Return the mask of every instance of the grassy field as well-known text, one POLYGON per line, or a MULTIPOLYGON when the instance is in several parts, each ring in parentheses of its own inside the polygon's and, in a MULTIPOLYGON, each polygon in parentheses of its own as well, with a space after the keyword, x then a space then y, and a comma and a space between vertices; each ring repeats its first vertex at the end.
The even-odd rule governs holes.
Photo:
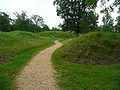
POLYGON ((14 31, 12 32, 8 32, 10 33, 4 32, 0 32, 0 90, 11 90, 15 89, 17 85, 16 84, 16 79, 19 73, 32 57, 38 53, 39 51, 44 49, 54 44, 53 40, 50 40, 52 39, 46 37, 40 36, 39 35, 28 32, 18 31, 14 31))
POLYGON ((54 53, 52 57, 53 66, 57 72, 56 71, 55 77, 56 77, 58 81, 58 85, 60 86, 62 90, 120 90, 120 64, 116 64, 119 63, 120 63, 120 39, 120 34, 106 33, 87 33, 89 34, 82 35, 78 38, 72 40, 64 45, 56 51, 54 53))

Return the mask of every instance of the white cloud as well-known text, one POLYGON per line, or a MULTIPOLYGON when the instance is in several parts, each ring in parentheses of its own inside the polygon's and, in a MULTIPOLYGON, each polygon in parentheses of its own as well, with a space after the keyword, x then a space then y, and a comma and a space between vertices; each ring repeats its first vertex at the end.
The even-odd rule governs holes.
MULTIPOLYGON (((44 20, 47 25, 51 27, 57 27, 60 22, 61 24, 63 20, 58 17, 57 18, 56 8, 57 7, 53 6, 53 0, 0 0, 0 11, 10 12, 10 14, 11 14, 16 11, 19 12, 23 11, 21 10, 26 10, 29 17, 33 14, 40 15, 42 17, 43 17, 44 20)), ((13 15, 12 16, 13 18, 13 15)))

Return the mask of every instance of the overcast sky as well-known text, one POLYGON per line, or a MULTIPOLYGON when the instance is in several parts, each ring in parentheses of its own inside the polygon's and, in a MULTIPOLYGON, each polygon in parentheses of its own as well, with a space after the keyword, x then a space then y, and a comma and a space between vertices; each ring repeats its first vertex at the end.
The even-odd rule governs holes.
MULTIPOLYGON (((23 11, 21 10, 26 10, 27 12, 27 14, 30 18, 32 14, 36 15, 40 15, 42 18, 43 16, 43 18, 45 22, 50 28, 53 27, 57 27, 59 23, 61 23, 64 21, 59 17, 58 17, 56 12, 56 8, 57 7, 53 6, 53 1, 55 0, 0 0, 0 12, 5 11, 3 12, 7 12, 11 15, 12 19, 13 17, 12 13, 16 11, 19 12, 23 11)), ((99 22, 101 25, 102 21, 102 15, 100 15, 99 22)), ((117 15, 117 13, 113 13, 112 16, 115 18, 117 15)), ((100 8, 97 8, 97 13, 100 13, 100 8)), ((115 0, 110 0, 110 4, 111 3, 115 0)), ((99 7, 99 4, 98 5, 99 7)), ((116 10, 117 12, 117 9, 116 10)))

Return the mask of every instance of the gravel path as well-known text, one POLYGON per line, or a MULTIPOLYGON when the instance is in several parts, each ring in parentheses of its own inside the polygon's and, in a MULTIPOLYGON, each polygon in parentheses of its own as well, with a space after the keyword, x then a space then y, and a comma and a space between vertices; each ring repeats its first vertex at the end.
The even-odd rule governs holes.
POLYGON ((58 90, 57 86, 53 77, 54 72, 55 72, 52 67, 51 64, 51 60, 50 62, 52 54, 56 49, 62 45, 60 42, 56 41, 55 40, 55 45, 52 46, 42 51, 32 59, 30 63, 26 66, 19 76, 18 81, 18 90, 58 90))

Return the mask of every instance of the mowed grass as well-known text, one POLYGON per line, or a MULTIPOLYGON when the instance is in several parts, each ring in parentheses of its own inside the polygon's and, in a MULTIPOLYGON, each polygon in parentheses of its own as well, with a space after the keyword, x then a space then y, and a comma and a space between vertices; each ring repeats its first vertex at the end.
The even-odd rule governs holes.
POLYGON ((0 90, 11 90, 16 89, 17 86, 16 79, 19 73, 32 57, 36 55, 39 51, 44 49, 54 44, 53 40, 50 39, 50 38, 39 36, 39 35, 28 32, 18 31, 13 31, 15 32, 10 32, 8 33, 4 32, 0 32, 0 90))
POLYGON ((58 84, 61 88, 61 90, 120 90, 120 64, 116 64, 118 62, 119 63, 119 54, 119 50, 118 50, 120 45, 119 44, 120 35, 118 34, 108 33, 87 33, 89 34, 82 35, 78 38, 71 41, 67 43, 57 50, 54 53, 52 57, 53 67, 55 68, 56 72, 55 77, 57 78, 58 84), (108 60, 108 61, 112 63, 98 63, 101 62, 104 60, 107 60, 107 57, 111 60, 108 60), (115 54, 117 54, 116 58, 118 59, 117 61, 116 63, 115 65, 112 61, 114 61, 115 57, 114 59, 115 54), (94 53, 94 54, 90 54, 91 56, 86 55, 87 51, 94 53), (104 51, 99 51, 101 47, 104 48, 105 48, 106 52, 104 51), (102 54, 100 55, 103 60, 102 60, 98 59, 101 57, 97 56, 97 55, 102 54), (96 49, 97 45, 101 45, 102 46, 96 49), (96 41, 93 39, 100 40, 98 41, 103 40, 100 42, 96 41), (114 55, 110 57, 108 57, 109 55, 114 55), (81 60, 82 57, 83 62, 78 60, 81 60), (108 49, 110 49, 109 46, 112 49, 110 50, 107 50, 108 49), (106 45, 109 45, 107 48, 106 47, 106 45), (94 56, 95 52, 96 54, 96 56, 94 56), (106 54, 102 56, 103 53, 106 54), (83 53, 81 53, 82 51, 83 49, 83 53), (86 63, 86 59, 88 60, 86 63), (113 45, 113 47, 112 48, 111 46, 113 45), (112 40, 111 41, 107 41, 110 40, 112 40), (112 42, 114 43, 112 44, 111 42, 112 42), (89 58, 84 58, 87 57, 89 58), (94 60, 95 57, 95 62, 94 60), (88 61, 90 60, 91 62, 88 61), (100 35, 102 34, 102 36, 100 35), (97 34, 98 36, 96 36, 97 34), (97 37, 99 36, 99 38, 97 37), (108 51, 112 51, 110 52, 108 51), (105 57, 103 56, 107 56, 105 57), (85 46, 82 46, 83 45, 85 46), (114 58, 111 58, 112 57, 114 58), (90 63, 87 63, 88 62, 90 63))

